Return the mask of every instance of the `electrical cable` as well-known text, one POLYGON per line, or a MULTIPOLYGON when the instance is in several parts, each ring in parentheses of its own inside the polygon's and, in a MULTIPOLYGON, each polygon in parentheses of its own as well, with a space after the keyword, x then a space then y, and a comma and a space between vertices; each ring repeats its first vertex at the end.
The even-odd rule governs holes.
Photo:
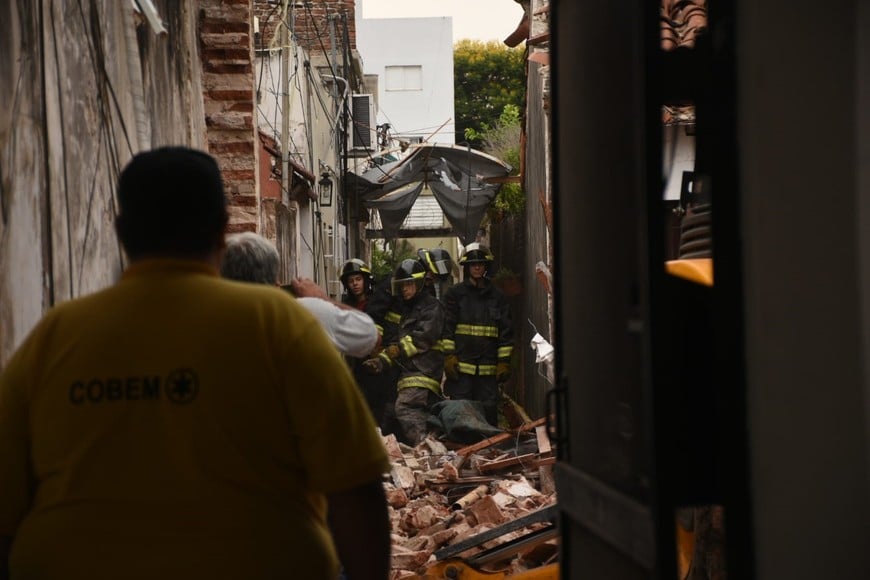
MULTIPOLYGON (((321 34, 316 21, 311 10, 311 2, 306 0, 303 4, 307 11, 313 28, 315 32, 315 36, 321 48, 324 57, 332 75, 335 76, 337 75, 336 69, 330 59, 323 42, 322 34, 321 34)), ((327 23, 330 17, 328 4, 325 4, 326 14, 327 23)))
POLYGON ((312 247, 309 243, 304 234, 300 232, 299 236, 308 250, 310 251, 312 255, 314 255, 314 251, 312 247))

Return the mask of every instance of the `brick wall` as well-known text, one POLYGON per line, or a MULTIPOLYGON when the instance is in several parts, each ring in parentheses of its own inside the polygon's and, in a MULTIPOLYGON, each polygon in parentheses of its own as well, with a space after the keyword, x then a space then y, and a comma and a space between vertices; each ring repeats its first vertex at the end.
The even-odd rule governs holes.
MULTIPOLYGON (((356 49, 354 8, 356 0, 307 0, 303 2, 290 2, 290 9, 296 12, 292 18, 288 17, 288 22, 294 20, 296 37, 301 47, 312 52, 330 51, 328 17, 345 13, 348 27, 349 44, 352 49, 356 49), (293 8, 293 3, 303 5, 293 8)), ((260 22, 260 35, 256 49, 265 49, 278 46, 278 42, 274 40, 278 32, 278 26, 283 15, 282 9, 283 3, 276 4, 274 0, 254 0, 253 5, 254 15, 258 17, 260 22)), ((340 55, 343 36, 340 20, 335 23, 337 50, 340 55)))
POLYGON ((259 205, 257 182, 257 149, 255 145, 254 110, 255 106, 252 41, 253 25, 251 0, 199 0, 200 53, 202 58, 204 106, 206 119, 208 150, 217 160, 222 170, 227 194, 229 198, 230 232, 259 230, 259 205))

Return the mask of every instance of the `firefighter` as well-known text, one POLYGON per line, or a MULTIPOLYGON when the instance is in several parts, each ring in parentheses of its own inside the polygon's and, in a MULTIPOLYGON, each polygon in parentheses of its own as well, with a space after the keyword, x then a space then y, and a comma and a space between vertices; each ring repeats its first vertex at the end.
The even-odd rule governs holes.
POLYGON ((445 356, 445 394, 453 399, 467 399, 482 402, 486 419, 493 426, 498 426, 498 408, 500 400, 500 386, 510 378, 510 362, 513 345, 512 328, 509 305, 503 293, 493 285, 489 277, 494 257, 487 247, 472 242, 465 250, 458 261, 463 270, 463 281, 453 286, 447 291, 444 302, 445 310, 445 328, 443 344, 445 356))
POLYGON ((364 311, 373 289, 373 280, 370 268, 364 261, 358 258, 354 258, 345 262, 342 267, 339 278, 344 288, 344 293, 342 297, 342 302, 364 311))
POLYGON ((344 263, 339 278, 345 290, 341 301, 366 313, 373 319, 379 334, 379 338, 376 348, 366 357, 348 359, 356 380, 382 433, 386 435, 396 431, 393 407, 396 397, 397 370, 389 367, 382 373, 374 375, 367 371, 363 365, 366 359, 376 357, 381 351, 381 345, 396 342, 400 316, 390 294, 375 285, 371 270, 363 260, 355 258, 344 263))
POLYGON ((400 263, 394 274, 392 282, 393 295, 400 299, 401 313, 397 337, 394 342, 387 343, 377 359, 368 359, 364 364, 372 373, 381 373, 390 368, 398 368, 397 395, 395 406, 395 415, 401 429, 401 439, 411 445, 417 445, 425 438, 427 431, 426 424, 431 406, 442 398, 440 385, 443 374, 443 355, 439 347, 443 330, 444 316, 441 304, 432 296, 424 291, 425 269, 417 259, 406 259, 400 263))
POLYGON ((435 248, 431 249, 422 249, 418 250, 418 259, 426 270, 425 286, 424 290, 428 292, 440 300, 443 300, 444 294, 451 284, 452 279, 451 275, 453 263, 449 253, 445 250, 441 248, 435 248))

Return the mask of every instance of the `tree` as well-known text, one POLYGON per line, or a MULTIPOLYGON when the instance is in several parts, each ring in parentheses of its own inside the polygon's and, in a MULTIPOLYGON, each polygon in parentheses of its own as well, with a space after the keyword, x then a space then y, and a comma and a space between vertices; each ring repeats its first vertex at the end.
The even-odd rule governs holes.
POLYGON ((404 239, 398 239, 391 242, 385 241, 382 248, 377 244, 373 244, 372 249, 372 273, 375 279, 379 281, 390 278, 402 260, 417 257, 415 246, 404 239))
POLYGON ((516 106, 518 111, 523 110, 525 93, 525 50, 521 48, 510 48, 497 41, 484 42, 472 40, 461 40, 454 45, 454 89, 457 143, 467 141, 475 145, 480 144, 479 133, 495 126, 506 105, 516 106), (474 133, 468 133, 466 129, 472 129, 474 133))
MULTIPOLYGON (((484 126, 483 130, 478 132, 470 128, 465 134, 480 142, 483 150, 511 165, 513 169, 512 174, 517 175, 519 171, 520 155, 521 123, 520 109, 515 105, 509 104, 504 107, 497 121, 491 126, 484 126)), ((525 194, 520 184, 516 183, 507 183, 502 185, 491 207, 498 213, 515 216, 521 215, 525 208, 525 194)))

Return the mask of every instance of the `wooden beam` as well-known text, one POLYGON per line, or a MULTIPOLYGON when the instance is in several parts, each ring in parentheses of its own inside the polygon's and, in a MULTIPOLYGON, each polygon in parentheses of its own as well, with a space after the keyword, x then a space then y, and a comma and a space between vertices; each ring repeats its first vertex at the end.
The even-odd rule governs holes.
POLYGON ((527 454, 494 460, 480 464, 477 468, 481 474, 487 474, 491 472, 518 465, 531 468, 538 467, 542 465, 552 465, 556 459, 549 454, 531 453, 527 454))
POLYGON ((457 455, 467 456, 475 452, 486 448, 496 444, 513 438, 516 434, 528 431, 545 424, 545 417, 525 424, 514 430, 497 435, 463 448, 457 451, 457 455))
MULTIPOLYGON (((397 238, 430 238, 449 237, 456 236, 452 228, 433 228, 425 229, 422 228, 418 229, 405 229, 399 230, 397 238)), ((384 239, 383 230, 365 229, 365 235, 366 239, 384 239)))
POLYGON ((546 432, 546 425, 542 425, 535 428, 536 436, 538 445, 539 453, 547 453, 551 451, 551 444, 548 436, 546 432))
POLYGON ((484 178, 483 181, 490 184, 496 184, 515 183, 522 184, 523 175, 510 175, 512 176, 494 177, 484 178))
POLYGON ((538 457, 538 454, 531 453, 488 462, 479 464, 477 468, 480 473, 484 474, 509 467, 526 463, 532 461, 538 457))
POLYGON ((529 38, 526 42, 527 45, 533 46, 549 42, 550 38, 550 32, 546 32, 529 38))

